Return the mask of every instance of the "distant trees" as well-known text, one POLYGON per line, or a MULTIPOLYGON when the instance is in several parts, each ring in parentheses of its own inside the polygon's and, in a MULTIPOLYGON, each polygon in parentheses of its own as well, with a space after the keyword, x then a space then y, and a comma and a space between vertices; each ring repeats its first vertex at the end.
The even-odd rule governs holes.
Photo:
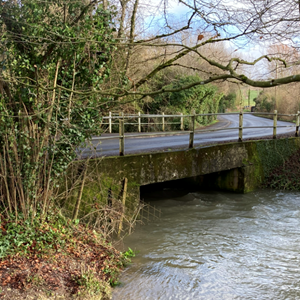
MULTIPOLYGON (((136 104, 148 96, 152 97, 165 91, 170 92, 169 84, 151 89, 145 88, 155 76, 167 69, 171 72, 178 73, 186 72, 186 75, 197 75, 200 79, 195 85, 204 85, 208 83, 216 83, 226 95, 233 85, 237 90, 237 84, 269 89, 300 81, 298 52, 299 44, 299 2, 290 0, 286 1, 242 0, 238 2, 218 1, 184 0, 178 1, 185 12, 185 17, 177 14, 176 23, 168 11, 169 7, 167 1, 162 1, 160 8, 153 9, 152 1, 115 0, 114 3, 118 9, 118 17, 115 22, 118 34, 118 59, 117 70, 126 70, 127 82, 115 97, 127 103, 134 100, 136 104), (246 59, 245 52, 249 52, 252 58, 246 59), (269 49, 267 54, 264 49, 269 49)), ((182 82, 181 89, 186 89, 190 87, 182 82)))
MULTIPOLYGON (((223 98, 223 94, 218 92, 217 87, 210 85, 203 86, 199 85, 193 86, 193 84, 201 80, 197 75, 182 76, 182 75, 174 78, 166 88, 172 90, 172 92, 158 94, 152 97, 152 101, 145 102, 143 106, 143 110, 154 114, 163 112, 167 114, 177 114, 181 113, 186 114, 190 114, 193 112, 197 114, 214 113, 218 112, 220 100, 223 98), (191 89, 179 90, 182 85, 190 85, 191 89)), ((196 118, 197 124, 206 125, 216 118, 214 117, 205 117, 199 116, 196 118)), ((152 85, 164 85, 163 79, 160 76, 152 80, 152 85)), ((184 125, 188 126, 188 123, 184 125)))
POLYGON ((256 111, 265 112, 272 112, 276 107, 276 100, 274 96, 267 91, 261 91, 258 96, 254 99, 256 110, 256 111))
MULTIPOLYGON (((259 95, 256 99, 256 109, 264 111, 270 111, 275 109, 282 113, 294 113, 299 110, 300 104, 300 85, 297 81, 288 85, 275 86, 266 90, 262 90, 259 95)), ((285 68, 282 64, 277 61, 273 61, 265 67, 264 72, 264 76, 278 78, 286 76, 292 76, 296 75, 300 70, 298 63, 300 60, 299 52, 296 48, 280 43, 271 45, 267 50, 270 57, 278 57, 283 60, 293 62, 293 64, 289 68, 285 68)))

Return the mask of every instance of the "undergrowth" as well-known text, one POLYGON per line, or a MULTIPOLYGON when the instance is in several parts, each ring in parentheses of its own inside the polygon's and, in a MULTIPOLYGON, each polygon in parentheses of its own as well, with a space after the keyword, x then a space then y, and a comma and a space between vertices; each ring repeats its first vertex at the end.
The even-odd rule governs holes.
MULTIPOLYGON (((1 295, 9 296, 12 290, 25 294, 29 292, 42 290, 49 294, 63 295, 64 299, 76 296, 82 299, 88 299, 95 295, 99 299, 109 299, 111 291, 111 287, 119 284, 118 277, 121 269, 129 263, 134 253, 130 248, 124 253, 118 251, 99 233, 87 226, 65 219, 56 209, 43 218, 39 213, 34 217, 25 218, 20 213, 16 222, 13 215, 7 220, 1 214, 0 247, 0 279, 1 295)), ((12 294, 12 298, 18 299, 12 294)))
POLYGON ((26 218, 21 214, 18 215, 18 219, 16 222, 13 215, 8 220, 1 216, 0 248, 0 258, 3 258, 9 255, 14 255, 18 253, 20 255, 29 255, 33 253, 39 256, 53 250, 61 251, 66 245, 66 241, 70 241, 73 229, 70 222, 67 222, 58 212, 48 213, 46 218, 42 219, 40 214, 38 214, 33 218, 26 218))
POLYGON ((265 179, 263 186, 264 187, 283 190, 300 190, 300 149, 287 159, 282 166, 278 167, 271 172, 265 179))

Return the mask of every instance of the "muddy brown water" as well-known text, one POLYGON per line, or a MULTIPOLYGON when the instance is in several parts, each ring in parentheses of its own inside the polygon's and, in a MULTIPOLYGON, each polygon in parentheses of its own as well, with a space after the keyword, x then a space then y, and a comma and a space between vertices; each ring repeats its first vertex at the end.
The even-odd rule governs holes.
POLYGON ((150 192, 146 195, 146 201, 162 210, 162 214, 160 219, 136 228, 135 232, 125 239, 125 246, 140 252, 132 260, 132 264, 123 272, 120 279, 122 284, 113 290, 113 300, 132 300, 219 299, 300 299, 300 192, 283 192, 268 190, 261 190, 244 195, 214 191, 204 192, 177 193, 175 189, 162 191, 150 192))

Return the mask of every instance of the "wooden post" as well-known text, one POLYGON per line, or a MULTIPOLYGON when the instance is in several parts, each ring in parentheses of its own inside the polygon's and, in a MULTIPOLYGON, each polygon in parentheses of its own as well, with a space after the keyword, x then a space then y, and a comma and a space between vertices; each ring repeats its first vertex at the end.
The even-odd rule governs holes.
POLYGON ((138 112, 138 131, 140 134, 141 130, 141 116, 140 118, 141 114, 142 113, 138 112))
POLYGON ((241 111, 239 115, 239 137, 238 141, 241 142, 242 142, 243 126, 243 112, 241 111))
POLYGON ((181 124, 180 129, 183 130, 184 130, 184 126, 183 113, 181 113, 181 119, 180 117, 181 121, 181 124))
POLYGON ((83 168, 84 168, 83 173, 83 175, 81 185, 79 190, 77 199, 74 210, 72 218, 73 221, 77 219, 78 215, 79 209, 81 202, 83 191, 83 189, 85 184, 87 169, 87 163, 86 163, 83 168))
POLYGON ((295 136, 298 137, 299 137, 299 127, 300 115, 300 111, 297 112, 296 121, 296 131, 295 136))
POLYGON ((123 222, 125 211, 126 200, 127 192, 128 179, 126 178, 124 178, 123 183, 122 192, 123 190, 122 197, 122 213, 120 219, 118 234, 119 237, 122 231, 123 226, 123 222))
POLYGON ((273 139, 276 139, 277 129, 277 110, 274 110, 273 121, 273 139))
POLYGON ((109 133, 112 133, 112 114, 113 113, 109 112, 109 133))
MULTIPOLYGON (((166 118, 162 117, 162 131, 165 131, 165 119, 166 118)), ((162 114, 164 117, 164 112, 162 114)))
POLYGON ((119 154, 120 156, 124 156, 125 149, 124 142, 124 113, 120 113, 120 116, 123 116, 123 118, 120 118, 119 121, 119 154))
POLYGON ((195 124, 195 116, 194 114, 191 118, 191 130, 189 140, 189 147, 190 149, 193 148, 194 144, 194 140, 195 124))

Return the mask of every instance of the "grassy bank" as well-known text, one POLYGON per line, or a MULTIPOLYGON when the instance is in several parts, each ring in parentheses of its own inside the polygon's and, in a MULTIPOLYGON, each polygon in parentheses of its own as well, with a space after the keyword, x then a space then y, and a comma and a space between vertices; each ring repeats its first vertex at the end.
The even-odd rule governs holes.
POLYGON ((133 254, 131 250, 124 253, 119 252, 107 241, 91 228, 81 225, 75 224, 61 216, 58 211, 52 211, 43 221, 38 214, 33 220, 25 219, 20 214, 17 221, 13 215, 11 219, 4 219, 1 215, 0 248, 0 295, 2 299, 110 299, 111 293, 111 287, 117 284, 119 272, 130 260, 133 254))

